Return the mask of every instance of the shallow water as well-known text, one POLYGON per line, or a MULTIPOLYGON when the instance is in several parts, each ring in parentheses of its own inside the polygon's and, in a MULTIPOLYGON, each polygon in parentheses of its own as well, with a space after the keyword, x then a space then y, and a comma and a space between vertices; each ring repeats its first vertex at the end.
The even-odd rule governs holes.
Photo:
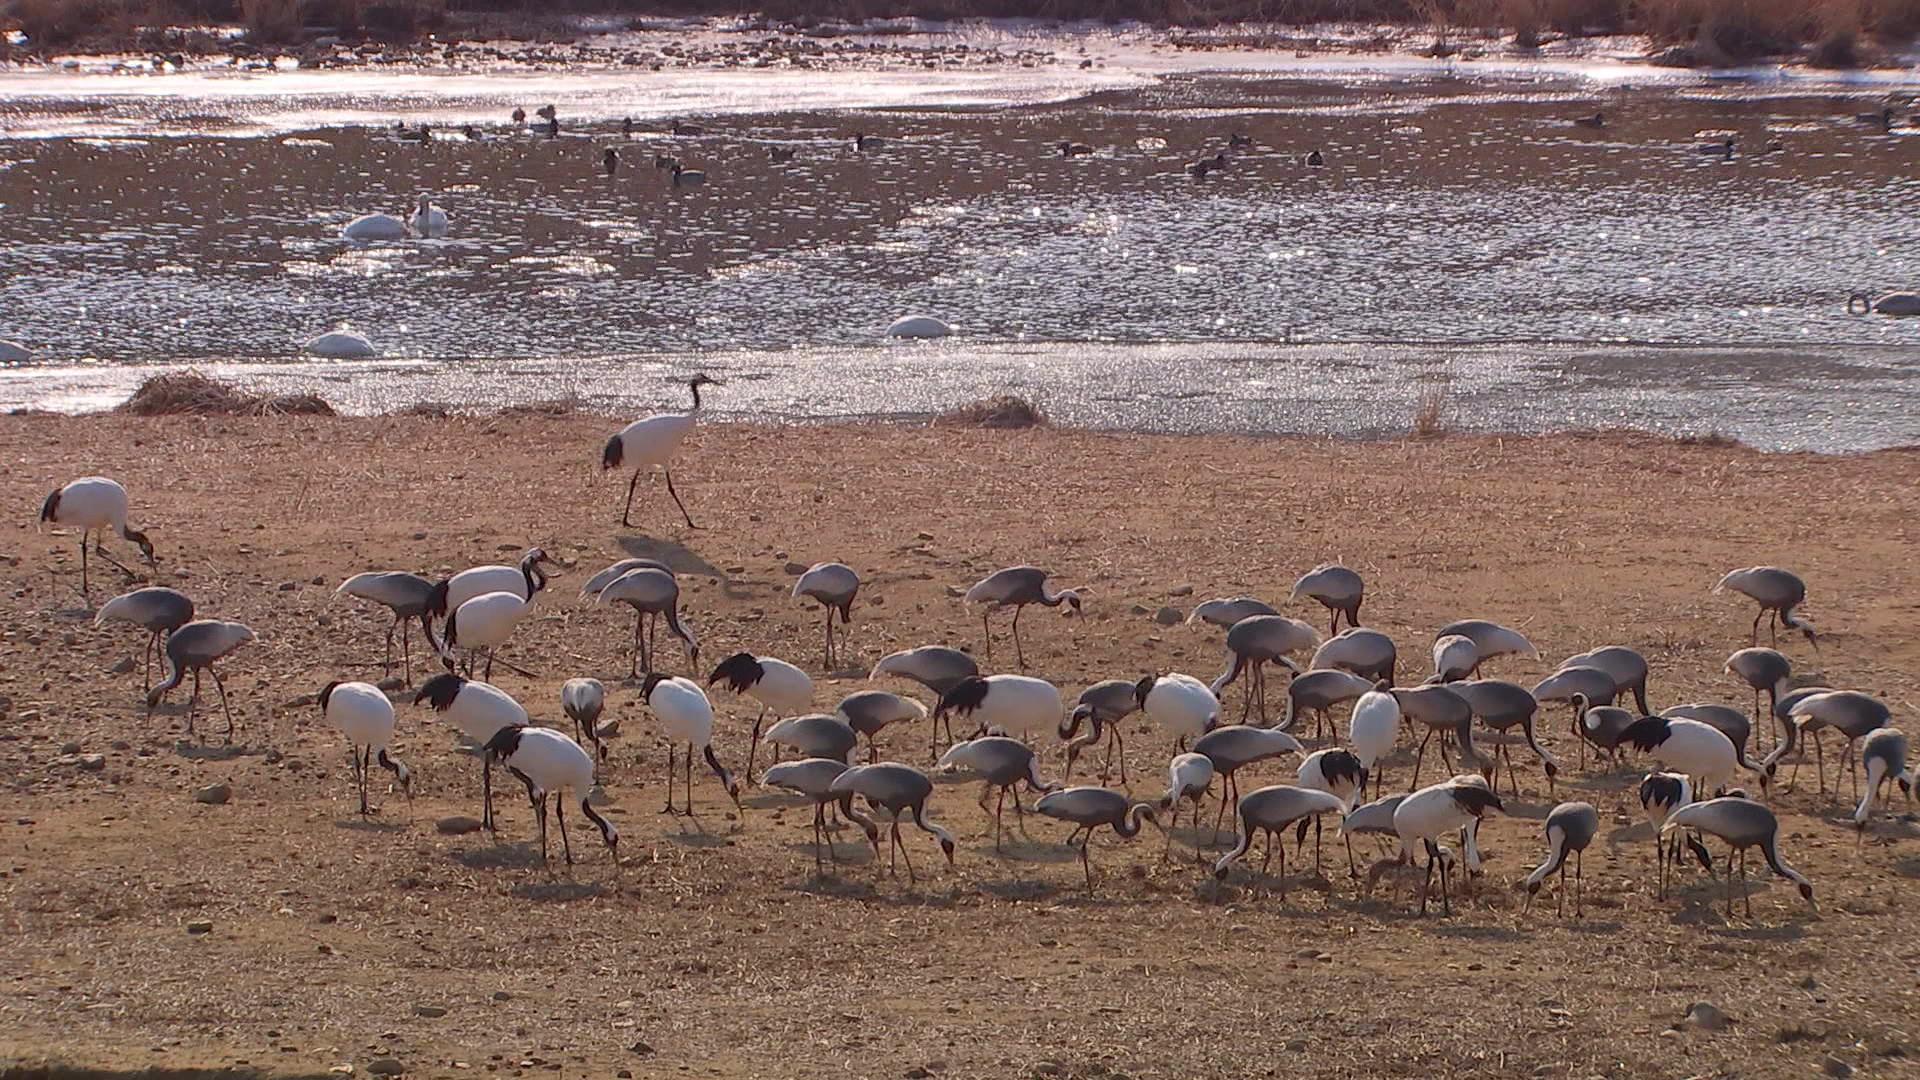
MULTIPOLYGON (((1920 286, 1920 137, 1857 122, 1879 98, 1690 82, 1639 90, 1563 77, 1401 77, 1388 70, 1359 79, 1249 73, 1131 79, 1065 102, 701 115, 705 137, 621 139, 614 121, 586 122, 554 141, 491 124, 482 143, 442 134, 425 147, 370 128, 320 127, 294 136, 0 139, 0 335, 31 343, 40 364, 0 377, 0 403, 77 407, 123 391, 133 374, 74 366, 278 360, 244 370, 278 385, 311 383, 361 409, 420 397, 474 404, 578 394, 627 406, 672 399, 662 373, 710 365, 754 389, 725 395, 726 407, 763 415, 888 415, 932 411, 1003 384, 1042 396, 1056 417, 1103 426, 1363 434, 1404 428, 1420 379, 1447 378, 1462 426, 1514 431, 1615 425, 1733 433, 1762 446, 1849 449, 1920 441, 1919 321, 1846 315, 1848 292, 1920 286), (403 212, 417 192, 434 191, 454 219, 450 239, 353 246, 338 228, 361 211, 403 212), (371 335, 388 362, 348 368, 297 363, 298 343, 341 322, 371 335), (962 342, 929 349, 886 347, 880 331, 904 312, 933 313, 959 326, 962 342), (1180 168, 1240 130, 1255 140, 1221 173, 1197 182, 1180 168), (676 189, 649 162, 669 149, 710 176, 705 187, 676 189), (1064 160, 1052 148, 1066 138, 1094 145, 1094 156, 1064 160), (620 175, 601 175, 604 146, 622 153, 620 175), (853 151, 856 130, 884 136, 877 150, 853 151), (1731 133, 1731 160, 1699 149, 1731 133), (1571 122, 1599 108, 1608 120, 1598 131, 1571 122), (794 148, 794 162, 769 162, 770 146, 794 148), (1328 165, 1307 169, 1300 155, 1318 147, 1328 165)), ((352 95, 355 107, 444 122, 509 100, 490 79, 467 96, 352 95)), ((179 103, 0 98, 0 115, 149 117, 179 103)), ((628 91, 636 116, 663 116, 676 99, 628 91)), ((886 97, 881 78, 856 92, 886 97)))

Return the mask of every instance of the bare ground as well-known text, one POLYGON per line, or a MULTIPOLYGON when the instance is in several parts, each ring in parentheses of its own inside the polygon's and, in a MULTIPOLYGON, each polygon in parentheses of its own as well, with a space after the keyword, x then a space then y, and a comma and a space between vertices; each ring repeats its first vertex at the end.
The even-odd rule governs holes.
MULTIPOLYGON (((1638 771, 1576 776, 1559 789, 1603 808, 1583 920, 1556 918, 1551 886, 1526 914, 1511 887, 1540 856, 1547 796, 1535 771, 1484 834, 1488 876, 1451 918, 1412 915, 1412 883, 1390 877, 1362 897, 1332 844, 1326 884, 1290 858, 1287 899, 1239 871, 1220 889, 1188 862, 1163 862, 1159 834, 1095 841, 1098 894, 1087 898, 1062 826, 1042 819, 998 857, 971 788, 942 788, 933 813, 962 834, 957 871, 910 829, 920 883, 891 878, 845 838, 839 874, 813 877, 806 808, 754 788, 737 816, 710 779, 696 780, 697 824, 660 816, 662 745, 625 672, 628 621, 573 599, 588 572, 630 551, 676 559, 707 662, 744 647, 819 667, 817 618, 788 599, 788 563, 843 558, 867 576, 844 671, 820 682, 819 707, 865 685, 858 670, 892 649, 936 641, 980 650, 980 627, 946 591, 1014 561, 1038 562, 1089 597, 1083 620, 1035 610, 1023 622, 1030 662, 1070 694, 1098 678, 1219 669, 1218 636, 1131 613, 1244 591, 1281 603, 1298 572, 1338 557, 1368 577, 1367 620, 1395 635, 1411 672, 1442 621, 1477 614, 1521 626, 1551 661, 1602 643, 1632 644, 1652 659, 1655 702, 1748 700, 1719 666, 1746 639, 1750 607, 1707 589, 1726 568, 1775 561, 1807 576, 1824 652, 1785 645, 1807 675, 1885 695, 1903 715, 1916 693, 1915 455, 1780 456, 1628 436, 1359 443, 846 426, 702 428, 676 478, 702 529, 682 528, 660 491, 644 488, 637 532, 616 527, 620 487, 592 473, 611 421, 581 416, 460 419, 0 419, 1 489, 17 523, 4 543, 0 885, 8 991, 0 997, 0 1063, 57 1062, 115 1070, 232 1066, 269 1075, 311 1075, 392 1055, 414 1075, 1019 1076, 1805 1076, 1837 1060, 1867 1075, 1912 1075, 1919 1053, 1914 824, 1882 819, 1862 846, 1807 770, 1780 796, 1786 857, 1819 884, 1817 916, 1784 884, 1755 875, 1754 918, 1725 919, 1716 886, 1689 872, 1678 899, 1653 899, 1650 836, 1629 793, 1638 771), (302 699, 332 677, 378 677, 383 615, 331 593, 342 577, 374 567, 446 572, 536 544, 569 564, 507 654, 540 676, 498 678, 542 720, 559 723, 558 682, 585 673, 609 680, 621 732, 605 779, 625 863, 616 870, 587 828, 575 833, 576 868, 541 868, 529 810, 505 794, 501 842, 436 833, 436 818, 475 811, 478 769, 443 727, 402 699, 399 753, 418 773, 415 806, 391 792, 371 823, 356 818, 341 743, 302 699), (45 491, 84 471, 121 477, 163 556, 157 576, 261 635, 224 665, 240 729, 231 750, 185 738, 180 696, 147 719, 135 675, 109 672, 140 645, 127 627, 94 628, 76 588, 74 537, 31 527, 45 491), (1693 1000, 1710 1000, 1739 1021, 1726 1032, 1669 1031, 1693 1000), (196 804, 193 790, 226 779, 235 793, 226 806, 196 804), (97 773, 62 755, 68 741, 106 758, 97 773)), ((1168 741, 1136 718, 1128 745, 1135 793, 1158 795, 1168 741)), ((722 757, 739 767, 751 712, 719 693, 722 757)), ((925 761, 926 731, 892 729, 882 741, 895 758, 925 761)), ((1548 707, 1550 745, 1573 758, 1564 709, 1548 707)), ((1521 659, 1494 672, 1527 683, 1548 668, 1521 659)), ((95 600, 120 586, 110 569, 96 579, 95 600)), ((1291 779, 1283 761, 1257 781, 1291 779)))

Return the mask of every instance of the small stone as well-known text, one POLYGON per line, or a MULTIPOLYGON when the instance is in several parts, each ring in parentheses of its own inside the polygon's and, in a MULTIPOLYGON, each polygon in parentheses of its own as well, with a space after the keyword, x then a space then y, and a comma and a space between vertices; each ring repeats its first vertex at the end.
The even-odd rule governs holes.
POLYGON ((41 719, 41 712, 38 710, 29 709, 20 711, 15 718, 20 724, 29 724, 37 722, 41 719))
POLYGON ((441 1018, 447 1014, 447 1008, 429 1005, 416 1005, 413 1010, 415 1015, 426 1018, 441 1018))
POLYGON ((69 741, 61 745, 60 753, 67 755, 76 755, 82 752, 83 746, 79 741, 69 741))
POLYGON ((283 592, 289 592, 297 590, 300 585, 296 582, 283 582, 278 587, 278 591, 283 592))
POLYGON ((1136 603, 1129 608, 1129 613, 1136 616, 1144 616, 1150 614, 1151 610, 1143 605, 1136 603))
POLYGON ((1296 1038, 1286 1041, 1283 1045, 1284 1049, 1290 1052, 1303 1052, 1308 1046, 1306 1039, 1296 1038))
POLYGON ((600 723, 597 729, 597 735, 603 739, 618 736, 620 729, 620 722, 618 718, 612 718, 600 723))
POLYGON ((107 763, 105 756, 100 754, 85 754, 78 757, 77 765, 80 770, 90 772, 100 772, 105 770, 107 763))
POLYGON ((482 827, 482 822, 475 818, 463 815, 456 815, 440 819, 436 824, 436 828, 439 833, 453 836, 470 834, 479 831, 482 827))
POLYGON ((131 657, 123 657, 108 669, 110 674, 129 674, 137 666, 131 657))
POLYGON ((1811 991, 1818 988, 1817 980, 1811 974, 1807 974, 1798 984, 1802 990, 1811 991))
POLYGON ((230 786, 224 782, 201 788, 193 795, 196 802, 209 805, 224 805, 230 800, 232 793, 230 786))
POLYGON ((644 1041, 637 1041, 629 1047, 630 1052, 643 1057, 653 1055, 655 1052, 654 1048, 644 1041))
POLYGON ((208 920, 198 920, 189 922, 186 926, 186 931, 191 935, 204 935, 212 932, 214 924, 208 920))
POLYGON ((276 748, 269 749, 263 757, 263 763, 270 765, 278 765, 284 758, 284 754, 276 748))
POLYGON ((1317 963, 1332 963, 1335 958, 1333 954, 1329 952, 1318 952, 1314 958, 1317 963))
POLYGON ((1180 584, 1169 590, 1169 596, 1174 597, 1184 597, 1192 595, 1194 591, 1194 586, 1190 584, 1180 584))
POLYGON ((513 996, 509 991, 503 990, 498 990, 493 993, 492 1000, 502 1002, 511 1000, 513 996))
POLYGON ((403 1074, 406 1068, 398 1059, 390 1057, 384 1057, 375 1059, 367 1064, 367 1070, 370 1074, 380 1076, 390 1076, 403 1074))
POLYGON ((1690 1006, 1684 1018, 1686 1022, 1700 1029, 1710 1031, 1722 1031, 1735 1024, 1736 1020, 1717 1007, 1707 1002, 1696 1002, 1690 1006))
POLYGON ((1851 1065, 1835 1056, 1829 1055, 1822 1060, 1822 1070, 1827 1076, 1836 1078, 1836 1080, 1845 1080, 1853 1074, 1854 1070, 1851 1065))
POLYGON ((923 541, 930 541, 934 539, 934 535, 929 532, 923 531, 916 532, 916 540, 923 541))
POLYGON ((917 1066, 907 1070, 904 1074, 907 1080, 927 1080, 934 1074, 923 1066, 917 1066))
POLYGON ((377 688, 383 691, 390 692, 402 689, 406 686, 405 680, 397 676, 390 676, 380 680, 375 684, 377 688))
POLYGON ((627 1069, 619 1069, 615 1075, 620 1080, 629 1080, 633 1075, 631 1070, 627 1069))
POLYGON ((950 585, 946 587, 946 593, 949 598, 963 598, 966 590, 959 587, 950 585))
POLYGON ((110 745, 112 750, 125 752, 133 748, 131 743, 126 740, 114 740, 110 745))
POLYGON ((1162 606, 1154 615, 1154 621, 1157 625, 1166 626, 1172 626, 1181 622, 1184 616, 1180 610, 1170 606, 1162 606))
POLYGON ((804 574, 810 567, 806 564, 793 561, 789 561, 784 564, 783 570, 790 575, 796 575, 804 574))

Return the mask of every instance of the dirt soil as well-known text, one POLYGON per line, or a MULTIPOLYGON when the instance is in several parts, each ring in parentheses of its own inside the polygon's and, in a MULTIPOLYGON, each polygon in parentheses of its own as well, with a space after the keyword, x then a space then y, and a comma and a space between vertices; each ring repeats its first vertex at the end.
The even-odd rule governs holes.
MULTIPOLYGON (((824 1077, 1699 1076, 1914 1075, 1920 1056, 1920 908, 1914 820, 1884 818, 1857 844, 1846 795, 1818 795, 1811 768, 1777 796, 1786 859, 1818 883, 1817 915, 1783 882, 1755 873, 1752 918, 1726 919, 1718 885, 1689 869, 1676 898, 1654 899, 1652 841, 1631 794, 1644 763, 1578 775, 1564 707, 1547 706, 1549 746, 1570 766, 1558 796, 1591 799, 1603 812, 1582 919, 1556 917, 1551 884, 1526 913, 1513 886, 1544 853, 1541 821, 1553 800, 1523 754, 1522 794, 1483 829, 1487 876, 1451 917, 1413 914, 1415 881, 1391 874, 1363 897, 1330 842, 1324 882, 1290 856, 1287 895, 1238 868, 1222 888, 1189 862, 1185 827, 1165 862, 1159 832, 1094 841, 1097 894, 1087 897, 1065 825, 1039 818, 999 856, 971 785, 938 790, 932 814, 961 835, 952 872, 924 833, 906 831, 919 883, 892 877, 844 834, 838 873, 814 877, 807 806, 753 787, 738 815, 711 778, 696 774, 696 821, 660 816, 664 748, 627 672, 630 616, 575 599, 593 569, 632 552, 672 559, 708 664, 738 648, 781 655, 815 672, 820 709, 867 684, 863 669, 891 650, 933 641, 981 651, 980 625, 949 592, 1003 565, 1033 561, 1087 597, 1084 619, 1036 609, 1021 620, 1031 668, 1072 695, 1094 680, 1178 669, 1211 678, 1223 661, 1219 631, 1155 624, 1157 609, 1246 592, 1283 605, 1295 575, 1335 557, 1367 576, 1366 621, 1395 635, 1406 681, 1423 671, 1432 629, 1455 617, 1488 616, 1524 629, 1545 658, 1498 661, 1491 673, 1530 684, 1563 655, 1614 642, 1648 654, 1655 703, 1750 700, 1720 665, 1747 642, 1751 605, 1708 589, 1730 567, 1777 562, 1806 576, 1823 650, 1783 643, 1805 676, 1884 695, 1904 718, 1918 689, 1915 453, 1814 458, 1624 435, 1358 443, 877 426, 701 427, 675 477, 701 528, 686 530, 659 488, 642 485, 637 530, 617 527, 622 484, 596 474, 608 418, 146 419, 0 418, 0 497, 15 510, 3 543, 0 756, 1 1065, 51 1062, 113 1070, 227 1067, 268 1076, 356 1073, 390 1057, 411 1075, 824 1077), (541 866, 530 809, 503 789, 500 840, 436 832, 438 818, 477 812, 478 768, 441 722, 400 694, 398 755, 416 770, 415 803, 379 788, 371 822, 357 817, 341 738, 322 724, 309 696, 330 678, 378 678, 385 613, 332 590, 369 568, 445 573, 539 544, 566 564, 504 655, 539 675, 496 679, 541 721, 562 724, 557 687, 570 675, 604 678, 621 730, 603 777, 625 864, 616 869, 590 829, 574 831, 575 868, 541 866), (39 501, 59 482, 95 471, 122 479, 163 560, 154 576, 260 636, 222 664, 239 728, 231 748, 185 736, 182 693, 149 718, 141 704, 138 631, 91 625, 70 532, 35 532, 39 501), (822 677, 818 615, 788 598, 796 566, 833 557, 865 575, 844 670, 822 677), (1695 1000, 1735 1019, 1724 1031, 1674 1027, 1695 1000), (206 806, 193 793, 229 782, 231 802, 206 806)), ((1158 796, 1170 741, 1137 716, 1127 726, 1133 792, 1158 796)), ((753 711, 718 690, 720 756, 739 769, 753 711)), ((924 764, 928 732, 919 725, 882 735, 889 756, 924 764)), ((1293 778, 1285 760, 1258 765, 1244 788, 1293 778)), ((95 562, 95 602, 122 586, 95 562)), ((1389 765, 1395 787, 1408 782, 1410 748, 1389 765)), ((1286 610, 1324 625, 1306 600, 1286 610)))

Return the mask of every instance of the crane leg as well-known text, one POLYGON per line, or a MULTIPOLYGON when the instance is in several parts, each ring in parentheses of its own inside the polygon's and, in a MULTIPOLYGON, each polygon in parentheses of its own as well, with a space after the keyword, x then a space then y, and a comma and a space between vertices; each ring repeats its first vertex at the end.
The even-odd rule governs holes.
POLYGON ((663 472, 665 476, 667 490, 682 513, 687 525, 690 529, 699 527, 692 520, 674 487, 670 468, 663 465, 663 472))
POLYGON ((1415 768, 1408 792, 1416 791, 1419 773, 1427 744, 1433 737, 1435 729, 1429 728, 1427 735, 1423 739, 1417 752, 1415 768))
POLYGON ((754 777, 754 766, 757 754, 757 745, 761 738, 762 728, 766 710, 764 705, 756 718, 751 737, 749 758, 745 774, 745 779, 750 786, 755 784, 754 777))
POLYGON ((1091 873, 1089 853, 1092 830, 1089 829, 1086 837, 1081 844, 1080 854, 1088 893, 1092 896, 1094 889, 1091 873))
POLYGON ((1016 663, 1022 670, 1026 670, 1026 663, 1024 659, 1023 648, 1019 631, 1019 621, 1025 605, 1016 605, 1014 614, 1011 623, 1011 631, 1016 650, 1016 663))
MULTIPOLYGON (((555 798, 554 803, 555 812, 563 842, 563 849, 565 861, 570 868, 573 864, 570 848, 570 841, 565 821, 565 798, 555 798)), ((545 804, 545 798, 543 795, 542 803, 543 809, 545 804)))
POLYGON ((640 470, 635 470, 630 481, 621 523, 623 527, 633 527, 630 518, 630 511, 640 470))
POLYGON ((686 816, 690 819, 694 817, 694 810, 691 795, 691 772, 694 755, 694 747, 690 741, 687 750, 683 756, 683 792, 686 802, 686 816))
POLYGON ((665 806, 661 812, 670 814, 674 812, 671 796, 674 777, 674 746, 670 741, 669 746, 669 756, 667 766, 667 789, 665 806))

